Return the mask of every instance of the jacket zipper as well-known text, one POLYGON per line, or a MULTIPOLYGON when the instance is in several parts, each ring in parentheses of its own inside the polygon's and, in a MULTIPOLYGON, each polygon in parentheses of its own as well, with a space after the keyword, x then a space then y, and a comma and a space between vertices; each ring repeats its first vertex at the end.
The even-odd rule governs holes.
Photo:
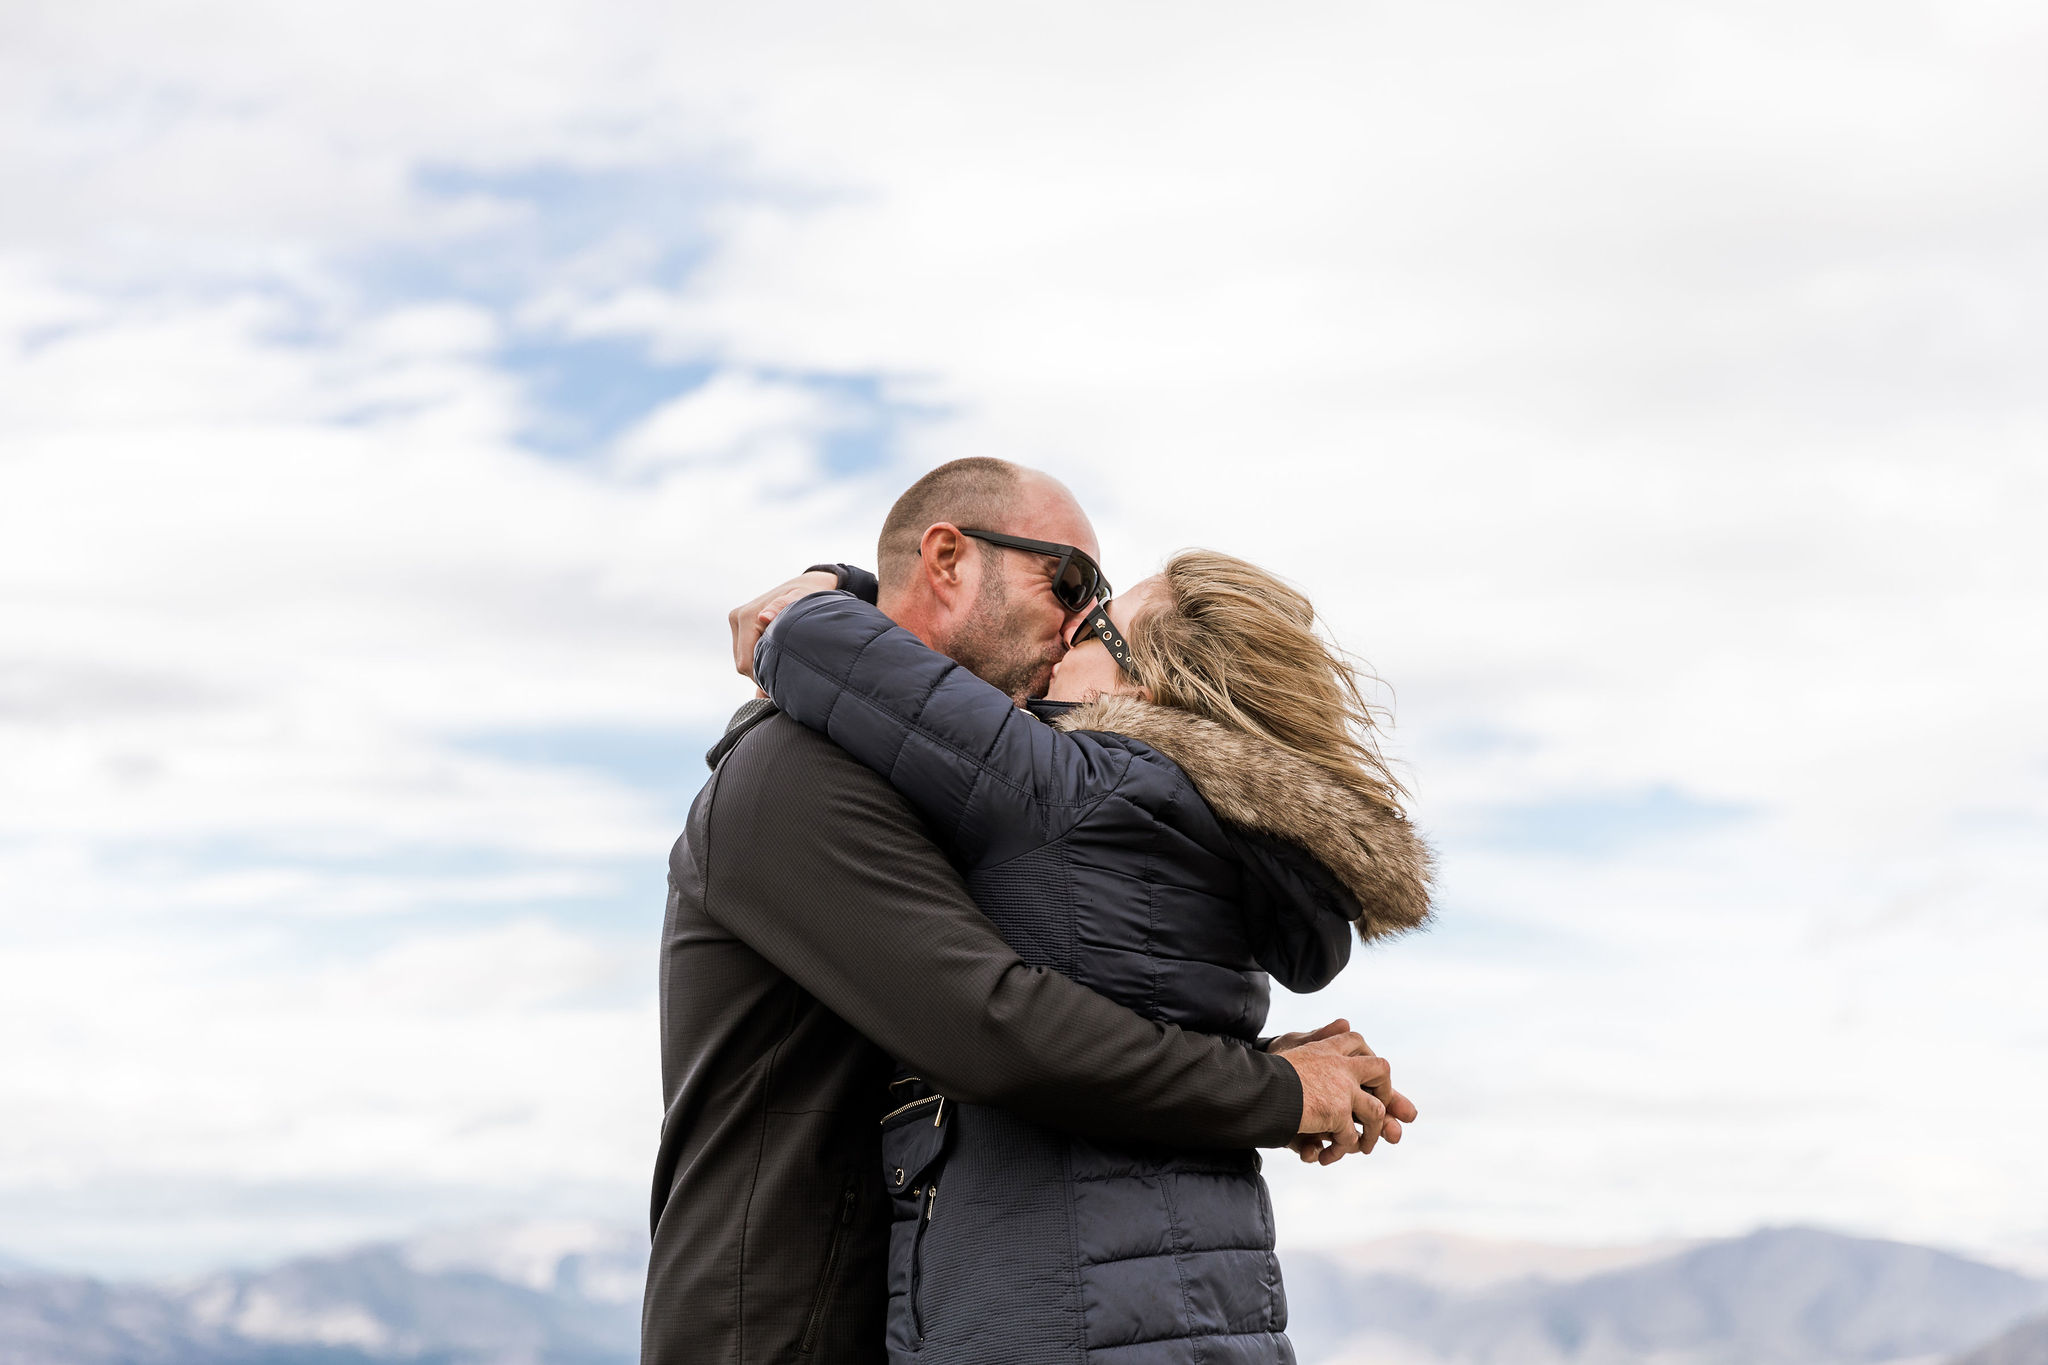
POLYGON ((928 1104, 935 1104, 939 1107, 935 1112, 934 1126, 937 1126, 943 1113, 944 1096, 930 1095, 901 1105, 885 1114, 880 1122, 884 1124, 901 1114, 928 1104))
POLYGON ((916 1344, 921 1347, 924 1341, 923 1318, 921 1307, 922 1276, 921 1272, 922 1242, 934 1214, 937 1188, 935 1181, 927 1188, 924 1215, 918 1222, 916 1233, 913 1240, 910 1295, 910 1310, 913 1334, 916 1344))
MULTIPOLYGON (((909 1309, 914 1346, 921 1348, 924 1338, 921 1304, 922 1276, 921 1272, 922 1244, 926 1229, 933 1217, 937 1188, 934 1180, 924 1191, 912 1190, 912 1198, 923 1196, 924 1206, 921 1217, 917 1217, 911 1252, 909 1309)), ((945 1097, 941 1095, 928 1095, 899 1106, 883 1116, 883 1125, 902 1115, 929 1105, 933 1111, 932 1126, 943 1126, 945 1115, 945 1097)), ((897 1174, 899 1184, 903 1177, 900 1168, 897 1174)))
POLYGON ((811 1353, 833 1285, 836 1269, 847 1229, 853 1220, 857 1199, 855 1184, 850 1179, 843 1193, 839 1220, 834 1229, 816 1298, 799 1345, 799 1354, 811 1353))

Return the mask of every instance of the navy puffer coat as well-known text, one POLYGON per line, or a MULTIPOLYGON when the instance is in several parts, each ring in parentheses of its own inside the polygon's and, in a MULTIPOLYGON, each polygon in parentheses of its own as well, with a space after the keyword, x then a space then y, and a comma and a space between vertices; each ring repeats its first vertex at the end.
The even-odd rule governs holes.
MULTIPOLYGON (((976 900, 1027 964, 1056 970, 1155 1020, 1255 1042, 1267 1015, 1270 972, 1292 991, 1319 990, 1346 964, 1354 923, 1363 937, 1414 926, 1427 917, 1428 854, 1395 810, 1368 804, 1294 754, 1179 711, 1115 697, 1048 724, 847 593, 820 593, 786 608, 757 648, 756 676, 779 707, 882 773, 916 806, 963 873, 976 900)), ((885 1180, 893 1194, 888 1342, 891 1361, 939 1365, 1057 1362, 1094 1365, 1181 1365, 1292 1361, 1269 1199, 1254 1151, 1145 1148, 1071 1138, 983 1106, 959 1105, 902 1076, 883 1128, 885 1180)))

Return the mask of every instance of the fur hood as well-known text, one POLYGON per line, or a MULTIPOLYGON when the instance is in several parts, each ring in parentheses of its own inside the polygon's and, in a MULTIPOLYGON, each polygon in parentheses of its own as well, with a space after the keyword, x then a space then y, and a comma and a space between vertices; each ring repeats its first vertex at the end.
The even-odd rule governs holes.
POLYGON ((1259 737, 1233 730, 1183 710, 1156 705, 1131 696, 1108 696, 1066 711, 1054 722, 1061 730, 1110 732, 1137 740, 1175 761, 1221 820, 1245 830, 1282 840, 1312 855, 1356 900, 1361 910, 1354 925, 1365 942, 1419 927, 1431 918, 1429 891, 1434 856, 1399 811, 1366 801, 1311 761, 1259 737))

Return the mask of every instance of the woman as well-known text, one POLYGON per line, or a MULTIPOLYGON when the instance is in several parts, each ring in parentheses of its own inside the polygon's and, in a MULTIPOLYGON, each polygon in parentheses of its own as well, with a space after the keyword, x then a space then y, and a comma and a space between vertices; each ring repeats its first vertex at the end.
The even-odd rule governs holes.
MULTIPOLYGON (((1150 1018, 1255 1043, 1268 1011, 1268 972, 1294 992, 1321 989, 1347 962, 1352 927, 1364 940, 1414 927, 1427 919, 1429 857, 1398 805, 1399 792, 1370 741, 1371 720, 1352 667, 1316 634, 1310 602, 1270 574, 1226 555, 1194 550, 1088 617, 1054 676, 1049 701, 1070 704, 1051 726, 846 593, 815 593, 786 608, 758 645, 754 674, 778 706, 892 780, 935 830, 982 908, 1027 964, 1055 969, 1150 1018)), ((893 1196, 888 1344, 892 1361, 1135 1364, 1292 1361, 1268 1196, 1254 1151, 1144 1148, 1066 1137, 988 1107, 957 1105, 902 1076, 883 1120, 884 1179, 893 1196)))

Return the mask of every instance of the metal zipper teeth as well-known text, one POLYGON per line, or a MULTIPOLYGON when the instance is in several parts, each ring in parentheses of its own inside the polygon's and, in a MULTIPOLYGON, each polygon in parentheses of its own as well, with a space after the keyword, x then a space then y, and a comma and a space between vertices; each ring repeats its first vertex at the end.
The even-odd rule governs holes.
POLYGON ((932 1095, 904 1104, 884 1115, 880 1122, 885 1124, 891 1119, 901 1114, 926 1104, 938 1103, 942 1107, 945 1097, 938 1095, 932 1095))

